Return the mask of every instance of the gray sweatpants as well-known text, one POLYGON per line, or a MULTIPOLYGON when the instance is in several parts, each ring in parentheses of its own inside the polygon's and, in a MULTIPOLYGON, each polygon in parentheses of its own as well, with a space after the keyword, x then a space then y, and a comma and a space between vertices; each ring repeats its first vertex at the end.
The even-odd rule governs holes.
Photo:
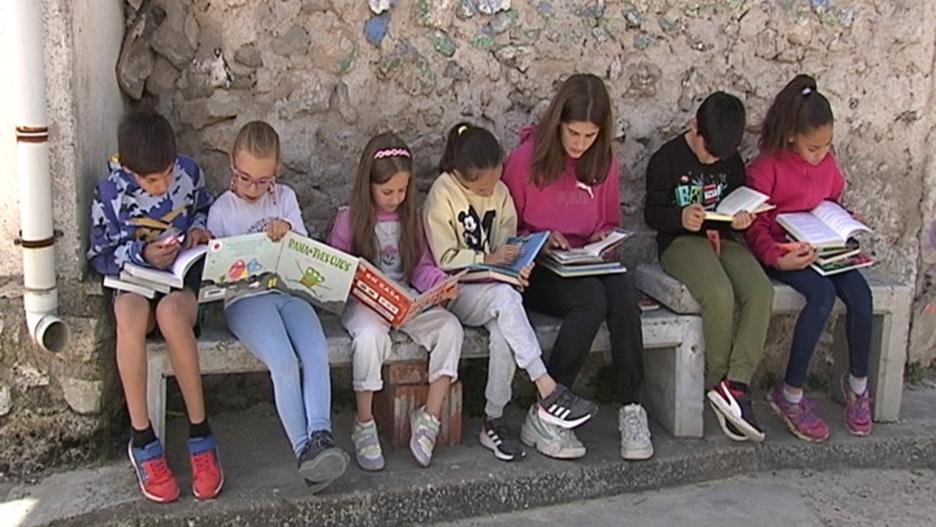
POLYGON ((517 366, 525 370, 533 382, 546 373, 546 367, 542 359, 542 352, 534 331, 524 310, 521 294, 510 285, 499 283, 461 284, 456 298, 447 306, 465 326, 485 326, 490 334, 488 379, 485 392, 486 400, 485 414, 491 418, 501 418, 504 408, 511 399, 511 384, 517 366))

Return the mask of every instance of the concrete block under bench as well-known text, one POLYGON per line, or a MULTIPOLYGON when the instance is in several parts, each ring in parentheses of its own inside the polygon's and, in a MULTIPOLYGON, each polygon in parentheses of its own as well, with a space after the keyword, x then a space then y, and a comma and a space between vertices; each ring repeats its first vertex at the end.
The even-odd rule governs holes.
MULTIPOLYGON (((679 315, 663 309, 642 315, 645 355, 645 381, 643 401, 651 415, 676 437, 701 437, 703 432, 703 385, 704 363, 701 318, 696 315, 679 315)), ((248 352, 242 344, 222 327, 210 326, 203 329, 198 345, 202 375, 266 371, 265 365, 248 352)), ((165 440, 166 380, 173 375, 165 343, 161 340, 148 342, 148 374, 147 395, 150 418, 157 435, 165 440)), ((329 347, 329 360, 332 365, 351 365, 351 340, 334 315, 320 314, 329 347)), ((427 359, 427 352, 401 333, 393 332, 393 352, 387 363, 427 359)), ((488 357, 488 338, 486 329, 466 328, 462 356, 467 359, 488 357)), ((544 350, 548 355, 559 329, 559 320, 532 312, 530 317, 544 350)), ((604 352, 610 349, 609 333, 603 326, 593 344, 592 352, 604 352)))
MULTIPOLYGON (((869 284, 873 300, 873 322, 869 378, 875 421, 891 422, 898 419, 902 395, 903 377, 907 354, 909 323, 913 292, 911 285, 879 273, 862 271, 869 284)), ((696 315, 700 313, 700 307, 685 285, 664 272, 658 264, 642 264, 636 269, 635 280, 637 288, 674 312, 686 315, 696 315)), ((805 304, 805 298, 789 286, 774 280, 774 291, 773 314, 798 314, 805 304)), ((843 319, 836 327, 833 347, 834 355, 834 370, 836 377, 844 372, 847 364, 847 348, 843 319)), ((838 298, 832 312, 834 317, 845 313, 845 307, 838 298)), ((838 382, 833 382, 834 392, 840 391, 838 382)), ((834 393, 835 397, 841 399, 841 393, 834 393)))

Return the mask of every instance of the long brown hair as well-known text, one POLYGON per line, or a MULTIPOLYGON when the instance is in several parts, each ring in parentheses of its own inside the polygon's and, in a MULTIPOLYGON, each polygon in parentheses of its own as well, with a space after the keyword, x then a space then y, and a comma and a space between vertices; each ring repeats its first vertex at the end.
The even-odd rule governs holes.
POLYGON ((371 138, 362 152, 351 197, 350 211, 352 224, 352 251, 375 265, 379 266, 378 257, 379 250, 375 232, 377 215, 372 196, 371 184, 384 184, 396 174, 402 172, 409 174, 405 198, 397 210, 402 228, 399 247, 405 275, 409 280, 421 254, 421 226, 417 203, 417 194, 411 152, 405 142, 392 132, 385 132, 371 138))
POLYGON ((612 155, 611 142, 612 112, 609 95, 603 81, 597 76, 590 74, 575 74, 568 78, 561 86, 548 107, 537 128, 532 163, 532 180, 538 187, 542 188, 556 181, 564 171, 566 155, 561 138, 560 124, 572 122, 590 122, 600 128, 594 143, 578 160, 576 166, 576 178, 587 185, 594 185, 605 181, 611 164, 612 155))
POLYGON ((806 133, 833 122, 833 114, 828 99, 818 91, 815 79, 808 75, 800 74, 795 77, 777 94, 764 119, 759 142, 760 149, 764 152, 776 152, 789 149, 789 137, 796 134, 806 133))

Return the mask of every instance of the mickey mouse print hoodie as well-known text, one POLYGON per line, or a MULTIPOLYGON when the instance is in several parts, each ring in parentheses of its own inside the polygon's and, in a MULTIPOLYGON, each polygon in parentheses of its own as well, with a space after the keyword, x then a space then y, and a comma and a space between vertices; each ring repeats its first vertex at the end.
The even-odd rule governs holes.
POLYGON ((484 256, 492 252, 516 234, 517 214, 507 187, 501 182, 496 183, 493 195, 489 197, 480 196, 464 187, 454 175, 443 172, 432 185, 425 203, 425 222, 429 246, 439 267, 449 270, 476 264, 484 264, 484 256))

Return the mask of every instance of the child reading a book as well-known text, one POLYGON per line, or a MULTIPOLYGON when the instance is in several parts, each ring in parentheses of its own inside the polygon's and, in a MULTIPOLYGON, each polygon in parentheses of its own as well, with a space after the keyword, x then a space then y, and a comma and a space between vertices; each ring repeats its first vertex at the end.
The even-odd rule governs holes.
MULTIPOLYGON (((452 270, 476 264, 509 265, 518 257, 519 246, 505 243, 516 231, 516 213, 507 188, 500 180, 504 154, 499 142, 487 129, 460 122, 450 130, 440 166, 441 174, 434 182, 428 194, 425 209, 427 235, 432 253, 440 267, 452 270)), ((467 326, 486 326, 490 334, 488 377, 486 388, 485 420, 480 431, 480 443, 492 451, 497 459, 508 461, 524 459, 525 453, 522 445, 503 419, 503 411, 511 397, 511 385, 517 365, 524 370, 536 386, 540 398, 528 412, 554 427, 571 428, 586 422, 598 410, 594 404, 573 394, 568 388, 556 382, 546 370, 538 340, 524 310, 521 294, 506 282, 461 284, 459 294, 447 307, 467 326)), ((577 457, 558 448, 548 452, 555 457, 577 457)), ((520 271, 521 285, 526 285, 532 265, 520 271)))
MULTIPOLYGON (((504 182, 509 189, 518 214, 518 229, 520 233, 551 231, 551 240, 543 250, 577 248, 605 238, 618 227, 620 216, 618 164, 612 152, 613 127, 612 110, 606 87, 599 77, 588 74, 574 74, 563 83, 542 117, 538 127, 528 127, 520 133, 520 144, 508 157, 504 170, 504 182)), ((646 413, 639 401, 639 390, 643 380, 642 333, 638 297, 631 277, 628 273, 564 278, 538 265, 532 272, 529 286, 524 293, 525 304, 534 310, 563 318, 548 364, 548 372, 560 383, 571 386, 584 365, 599 327, 606 321, 610 335, 612 359, 622 406, 618 412, 622 457, 626 459, 645 459, 652 456, 653 451, 646 413)), ((522 429, 539 444, 560 444, 562 449, 576 451, 584 456, 585 449, 571 431, 564 431, 530 414, 522 429)))
POLYGON ((750 247, 770 275, 791 286, 806 297, 806 303, 797 320, 783 385, 775 388, 767 395, 770 405, 794 435, 807 441, 819 442, 829 438, 829 429, 825 421, 815 413, 813 403, 804 396, 802 387, 806 377, 811 356, 837 297, 847 306, 846 331, 849 350, 849 372, 840 381, 846 404, 844 419, 849 432, 860 437, 870 434, 872 427, 870 403, 867 383, 872 325, 872 299, 869 287, 861 273, 853 270, 825 277, 809 267, 816 257, 815 249, 803 243, 785 254, 780 246, 787 241, 783 229, 775 220, 777 213, 810 211, 824 200, 838 202, 845 185, 844 177, 831 150, 833 135, 833 114, 828 100, 817 88, 815 80, 807 75, 797 75, 778 93, 766 115, 759 140, 760 154, 748 167, 748 186, 769 195, 777 210, 759 216, 746 233, 750 247))
MULTIPOLYGON (((106 179, 99 182, 91 209, 90 247, 87 256, 95 270, 105 276, 117 276, 127 264, 158 269, 170 268, 181 247, 204 243, 211 237, 205 227, 206 213, 213 199, 205 189, 202 171, 191 158, 177 155, 173 132, 166 118, 152 111, 135 111, 124 116, 118 127, 118 158, 106 179), (176 234, 159 239, 167 231, 184 235, 184 242, 176 234)), ((189 424, 188 452, 192 474, 192 491, 197 499, 213 499, 221 490, 223 479, 217 444, 206 416, 194 329, 197 319, 196 291, 199 277, 194 271, 183 289, 157 296, 151 301, 137 293, 113 291, 113 305, 116 322, 116 359, 130 418, 131 431, 128 452, 143 495, 154 502, 165 503, 178 499, 180 490, 166 460, 161 442, 151 426, 147 408, 147 360, 145 341, 147 334, 158 327, 168 347, 171 363, 183 397, 189 424)))
MULTIPOLYGON (((339 210, 328 243, 339 249, 364 258, 397 283, 410 286, 420 292, 426 291, 449 277, 434 265, 426 247, 418 203, 411 150, 395 133, 383 133, 371 138, 362 152, 352 193, 350 207, 339 210)), ((410 419, 411 429, 410 450, 417 462, 424 467, 430 464, 439 431, 443 398, 456 378, 463 337, 463 327, 453 315, 441 307, 433 307, 415 316, 399 328, 418 344, 429 350, 429 388, 426 404, 414 411, 410 419)), ((381 366, 391 351, 390 325, 384 319, 356 299, 351 299, 341 321, 352 337, 353 366, 352 373, 357 407, 352 434, 357 462, 363 470, 377 471, 385 466, 373 415, 373 394, 382 389, 381 366)))
POLYGON ((689 125, 689 130, 666 143, 652 156, 647 167, 644 217, 647 225, 656 230, 659 259, 664 270, 685 284, 701 306, 705 344, 707 398, 725 434, 731 439, 763 441, 764 434, 753 413, 749 384, 762 355, 772 307, 773 288, 762 268, 739 237, 755 218, 749 211, 737 212, 731 222, 704 221, 706 209, 714 209, 724 197, 744 184, 745 172, 743 161, 737 151, 744 131, 745 109, 740 99, 723 92, 714 92, 703 101, 689 125), (733 327, 737 311, 737 328, 733 327))
MULTIPOLYGON (((242 294, 226 302, 224 313, 228 328, 250 351, 268 367, 273 384, 276 409, 297 460, 299 472, 314 492, 318 492, 344 473, 349 459, 347 453, 335 446, 331 430, 330 407, 331 391, 327 344, 320 321, 313 307, 302 298, 274 290, 257 290, 259 292, 242 294)), ((280 160, 280 142, 277 132, 266 122, 254 121, 245 124, 237 134, 230 155, 231 182, 229 190, 222 194, 210 209, 207 226, 214 236, 221 238, 265 231, 271 240, 278 241, 290 231, 307 235, 295 193, 291 188, 276 181, 280 160)))

